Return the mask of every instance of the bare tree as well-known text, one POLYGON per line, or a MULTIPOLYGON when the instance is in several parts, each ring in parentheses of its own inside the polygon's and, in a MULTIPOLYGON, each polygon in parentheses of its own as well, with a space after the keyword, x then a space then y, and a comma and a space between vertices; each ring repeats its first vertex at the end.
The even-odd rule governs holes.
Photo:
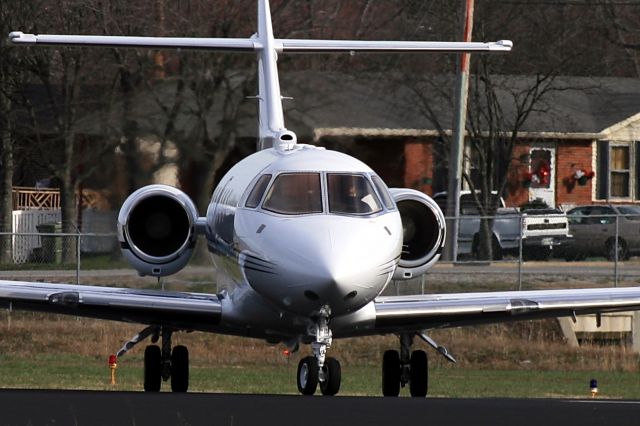
MULTIPOLYGON (((1 185, 0 192, 0 232, 9 234, 12 230, 12 198, 13 162, 13 149, 11 105, 11 100, 15 88, 11 80, 11 74, 15 72, 17 58, 13 51, 8 47, 6 39, 2 38, 0 42, 0 55, 3 59, 0 63, 0 135, 1 145, 0 168, 2 172, 0 176, 1 185)), ((0 236, 0 262, 5 263, 10 262, 12 257, 12 251, 11 236, 0 236)), ((0 31, 5 31, 14 24, 6 3, 0 4, 0 31)))
MULTIPOLYGON (((32 132, 49 168, 51 176, 57 177, 60 184, 62 224, 62 231, 66 233, 74 233, 78 231, 78 194, 79 184, 87 171, 82 164, 79 151, 81 145, 79 123, 80 113, 95 107, 102 91, 96 88, 94 78, 100 74, 101 55, 87 50, 70 47, 49 48, 29 48, 25 53, 24 70, 28 71, 44 92, 44 100, 37 104, 31 102, 32 132), (52 129, 43 124, 42 116, 50 116, 52 129), (51 153, 59 152, 60 156, 54 162, 51 153)), ((94 6, 91 2, 68 1, 46 2, 39 10, 40 14, 34 15, 30 30, 37 32, 53 31, 66 34, 78 34, 89 33, 94 26, 92 10, 94 6)), ((74 262, 76 253, 75 239, 70 239, 63 246, 63 262, 74 262)))
POLYGON ((635 76, 640 78, 640 15, 637 4, 623 4, 610 0, 601 0, 601 5, 596 9, 603 22, 602 29, 607 39, 614 45, 622 49, 633 65, 635 76))
POLYGON ((493 75, 490 68, 488 58, 482 58, 478 60, 469 99, 467 130, 468 134, 468 155, 464 156, 467 167, 463 172, 463 178, 474 197, 480 215, 482 216, 479 237, 475 244, 474 252, 483 258, 491 259, 494 257, 493 230, 494 217, 499 206, 499 197, 493 195, 494 190, 499 196, 505 193, 514 162, 513 156, 514 148, 520 138, 520 134, 531 113, 543 114, 548 112, 547 98, 553 91, 562 90, 554 84, 557 74, 553 72, 524 77, 506 77, 493 75))
MULTIPOLYGON (((14 168, 14 149, 17 138, 17 130, 19 117, 16 113, 22 104, 22 99, 20 95, 27 81, 26 76, 19 71, 24 65, 28 52, 8 45, 8 40, 4 35, 15 29, 25 27, 29 22, 33 11, 39 7, 39 1, 33 0, 28 0, 14 4, 5 2, 0 5, 0 33, 4 36, 0 37, 0 73, 0 139, 1 143, 0 154, 0 233, 12 233, 12 221, 13 201, 12 192, 14 168)), ((0 238, 0 263, 12 262, 12 247, 11 236, 7 235, 0 238)))

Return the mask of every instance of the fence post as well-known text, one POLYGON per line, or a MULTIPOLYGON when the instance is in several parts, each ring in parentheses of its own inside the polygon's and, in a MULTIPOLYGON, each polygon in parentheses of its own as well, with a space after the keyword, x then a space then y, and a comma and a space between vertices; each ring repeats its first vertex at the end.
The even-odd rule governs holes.
POLYGON ((77 264, 76 271, 76 284, 79 285, 80 269, 80 263, 81 261, 80 256, 81 250, 80 245, 81 241, 81 236, 80 232, 77 232, 77 250, 76 255, 77 259, 76 266, 77 264))
POLYGON ((618 283, 618 259, 619 253, 618 249, 619 239, 619 215, 620 214, 616 213, 615 234, 615 242, 614 249, 615 253, 614 264, 614 287, 617 287, 618 283))
POLYGON ((524 216, 520 215, 519 220, 519 245, 518 268, 518 291, 522 291, 522 273, 523 253, 523 244, 522 240, 523 236, 523 217, 524 216))

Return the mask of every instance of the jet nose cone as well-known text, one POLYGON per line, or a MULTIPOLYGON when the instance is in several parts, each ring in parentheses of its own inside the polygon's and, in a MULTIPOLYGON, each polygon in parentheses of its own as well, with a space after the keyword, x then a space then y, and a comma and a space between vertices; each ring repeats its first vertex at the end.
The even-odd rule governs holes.
POLYGON ((304 293, 313 297, 313 293, 324 296, 325 299, 344 298, 350 293, 355 293, 358 286, 357 281, 361 278, 356 263, 351 260, 349 254, 350 253, 334 249, 330 251, 323 251, 314 256, 315 261, 308 263, 307 270, 313 279, 308 283, 309 290, 304 293))
POLYGON ((402 241, 401 222, 391 217, 385 222, 384 218, 359 218, 324 215, 274 221, 259 232, 254 240, 261 244, 254 252, 269 253, 268 263, 246 260, 245 273, 250 285, 263 296, 285 309, 304 315, 312 315, 324 306, 328 306, 334 316, 355 311, 365 305, 378 295, 389 281, 399 258, 402 241))
POLYGON ((359 308, 375 297, 386 284, 395 266, 394 244, 393 240, 383 226, 361 219, 354 219, 338 222, 345 226, 337 226, 335 221, 328 227, 318 229, 295 249, 295 253, 291 253, 291 267, 296 270, 288 284, 294 288, 301 288, 306 301, 329 305, 334 313, 348 311, 359 308))

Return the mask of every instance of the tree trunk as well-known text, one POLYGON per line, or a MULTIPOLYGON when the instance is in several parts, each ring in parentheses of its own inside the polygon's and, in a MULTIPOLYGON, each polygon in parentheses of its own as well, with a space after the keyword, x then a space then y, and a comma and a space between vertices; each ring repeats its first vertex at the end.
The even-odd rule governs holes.
MULTIPOLYGON (((73 166, 74 148, 74 132, 69 132, 65 138, 64 150, 65 148, 64 168, 62 176, 62 182, 60 190, 61 202, 62 232, 66 234, 77 234, 78 231, 76 223, 77 213, 77 206, 75 182, 73 166)), ((76 263, 77 245, 77 239, 74 237, 63 237, 62 254, 62 263, 76 263)))
POLYGON ((3 233, 0 237, 0 263, 6 264, 12 262, 12 239, 10 233, 13 231, 12 226, 12 216, 13 208, 12 191, 13 171, 14 167, 13 160, 13 143, 11 135, 8 112, 10 109, 10 102, 4 91, 0 89, 0 110, 5 119, 0 124, 0 136, 2 149, 0 163, 1 174, 0 205, 0 233, 3 233))
POLYGON ((493 231, 494 217, 483 217, 480 221, 480 227, 478 239, 478 244, 476 256, 479 260, 500 260, 501 257, 501 253, 495 253, 497 247, 494 247, 494 240, 493 231))

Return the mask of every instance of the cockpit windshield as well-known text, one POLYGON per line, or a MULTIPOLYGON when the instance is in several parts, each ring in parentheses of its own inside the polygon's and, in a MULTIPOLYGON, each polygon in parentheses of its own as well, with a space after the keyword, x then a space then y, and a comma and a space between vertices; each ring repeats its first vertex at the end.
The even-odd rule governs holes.
POLYGON ((277 176, 266 196, 263 206, 264 209, 277 213, 286 214, 303 214, 322 213, 322 197, 320 173, 285 173, 277 176))
POLYGON ((329 206, 330 213, 353 214, 371 214, 382 210, 381 204, 374 191, 370 182, 363 175, 343 174, 327 174, 329 206))

